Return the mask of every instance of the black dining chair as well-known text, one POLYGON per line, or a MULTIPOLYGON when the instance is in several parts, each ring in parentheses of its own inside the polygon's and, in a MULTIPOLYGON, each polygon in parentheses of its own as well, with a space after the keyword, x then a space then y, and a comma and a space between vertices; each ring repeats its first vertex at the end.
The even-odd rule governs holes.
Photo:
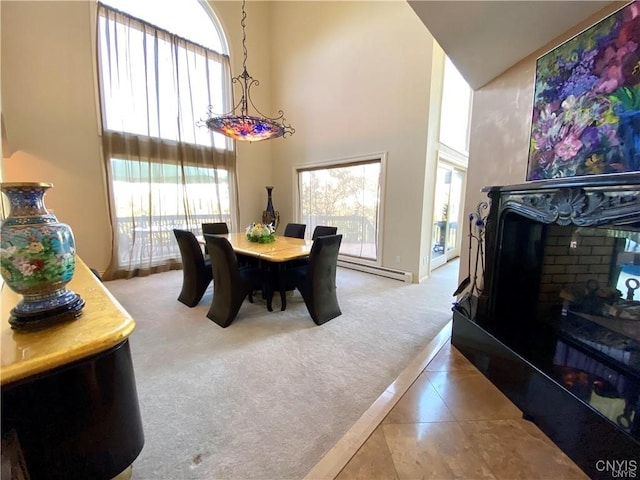
POLYGON ((199 243, 195 236, 191 231, 178 229, 173 229, 179 248, 181 256, 183 269, 183 279, 182 288, 177 300, 189 307, 193 307, 197 305, 201 299, 212 280, 212 272, 210 260, 205 260, 199 243))
POLYGON ((283 235, 287 237, 299 238, 303 239, 305 234, 306 228, 306 224, 292 223, 288 223, 285 228, 283 235))
POLYGON ((253 302, 252 294, 254 290, 262 290, 264 286, 262 271, 259 267, 240 267, 235 253, 230 243, 226 238, 213 235, 205 234, 204 238, 211 258, 211 266, 214 288, 212 302, 207 317, 224 328, 230 325, 236 317, 245 298, 253 302))
POLYGON ((318 237, 321 236, 332 235, 336 235, 337 233, 337 227, 332 226, 328 226, 318 225, 314 228, 312 235, 312 240, 314 240, 318 237))
MULTIPOLYGON (((337 227, 331 226, 325 226, 319 225, 314 228, 312 235, 312 240, 314 240, 320 236, 333 235, 337 235, 337 227)), ((287 262, 287 268, 293 268, 299 266, 308 265, 308 257, 294 260, 287 262)), ((287 286, 287 290, 293 290, 295 287, 289 284, 287 286)))
MULTIPOLYGON (((203 235, 208 234, 228 234, 229 232, 228 225, 224 222, 210 222, 208 223, 202 223, 201 226, 203 235)), ((208 252, 206 245, 205 244, 204 249, 205 256, 208 252)))
POLYGON ((210 234, 228 234, 229 232, 228 226, 226 222, 211 222, 209 223, 202 223, 201 226, 203 235, 210 234))
POLYGON ((315 324, 320 325, 341 315, 336 290, 337 261, 342 235, 330 235, 328 236, 320 236, 314 240, 310 253, 308 265, 297 267, 287 271, 287 274, 301 293, 308 311, 315 324))

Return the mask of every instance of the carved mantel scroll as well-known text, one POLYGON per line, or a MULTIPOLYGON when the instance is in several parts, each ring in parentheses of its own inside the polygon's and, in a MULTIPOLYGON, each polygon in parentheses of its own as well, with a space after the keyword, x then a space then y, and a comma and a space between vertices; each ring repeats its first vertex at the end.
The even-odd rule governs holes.
MULTIPOLYGON (((507 264, 503 262, 505 249, 504 236, 509 234, 511 254, 517 256, 517 243, 529 241, 516 236, 521 232, 528 236, 542 234, 541 230, 526 226, 517 219, 518 216, 539 224, 581 227, 618 228, 640 231, 640 173, 636 174, 605 175, 598 178, 579 178, 557 179, 514 185, 486 187, 482 190, 487 193, 490 200, 490 210, 486 220, 485 243, 485 264, 484 287, 478 299, 477 318, 487 322, 492 321, 498 301, 488 293, 496 291, 498 279, 496 271, 499 265, 508 269, 507 264), (513 228, 520 224, 523 228, 513 228), (506 224, 509 228, 505 231, 506 224)), ((530 267, 535 269, 536 261, 532 260, 530 267)))
POLYGON ((601 190, 592 191, 576 187, 567 187, 548 192, 523 192, 503 193, 501 205, 501 211, 509 210, 536 221, 548 224, 556 223, 560 225, 595 226, 608 224, 625 225, 639 224, 640 220, 640 191, 618 190, 605 191, 601 190))

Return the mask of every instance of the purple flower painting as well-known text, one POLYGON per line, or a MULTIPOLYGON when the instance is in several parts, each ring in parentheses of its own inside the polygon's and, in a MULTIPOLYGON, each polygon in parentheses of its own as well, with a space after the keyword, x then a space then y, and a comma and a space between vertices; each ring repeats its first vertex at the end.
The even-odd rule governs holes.
POLYGON ((537 60, 527 180, 538 180, 566 177, 640 171, 640 3, 634 1, 537 60))

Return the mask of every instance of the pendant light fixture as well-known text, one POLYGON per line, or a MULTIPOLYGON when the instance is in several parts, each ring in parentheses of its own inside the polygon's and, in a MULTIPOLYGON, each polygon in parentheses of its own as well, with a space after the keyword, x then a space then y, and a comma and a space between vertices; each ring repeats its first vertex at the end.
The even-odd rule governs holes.
POLYGON ((205 123, 209 129, 236 140, 254 142, 293 134, 296 130, 287 124, 282 110, 278 111, 278 116, 273 118, 265 116, 255 106, 250 97, 250 90, 252 86, 259 85, 259 81, 250 76, 246 69, 247 55, 245 25, 246 16, 245 7, 245 0, 243 0, 241 24, 242 28, 242 45, 244 57, 243 62, 243 72, 238 76, 232 78, 232 84, 239 84, 241 91, 240 101, 236 104, 231 112, 219 115, 214 114, 210 105, 209 110, 209 116, 205 123), (257 115, 250 115, 249 106, 253 108, 257 115))

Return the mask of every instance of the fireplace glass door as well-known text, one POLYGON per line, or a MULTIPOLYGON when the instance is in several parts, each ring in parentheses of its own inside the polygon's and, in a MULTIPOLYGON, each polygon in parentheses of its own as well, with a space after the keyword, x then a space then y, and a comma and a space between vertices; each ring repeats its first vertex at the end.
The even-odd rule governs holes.
POLYGON ((545 225, 509 212, 505 217, 500 260, 498 270, 491 329, 496 336, 572 393, 634 437, 640 440, 640 232, 614 227, 588 227, 545 225))

